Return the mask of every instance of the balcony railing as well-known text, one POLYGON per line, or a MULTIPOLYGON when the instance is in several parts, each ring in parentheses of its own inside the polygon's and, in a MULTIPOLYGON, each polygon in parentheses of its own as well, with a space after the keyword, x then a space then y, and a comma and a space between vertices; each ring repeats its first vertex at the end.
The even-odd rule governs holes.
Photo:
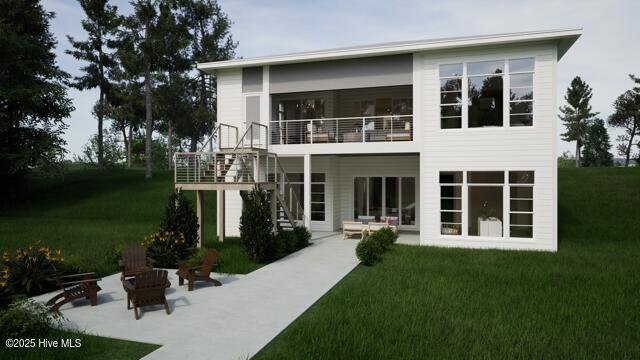
POLYGON ((343 143, 386 142, 413 141, 413 115, 389 115, 387 116, 357 117, 329 118, 294 120, 275 120, 270 122, 271 140, 271 145, 296 144, 343 143))

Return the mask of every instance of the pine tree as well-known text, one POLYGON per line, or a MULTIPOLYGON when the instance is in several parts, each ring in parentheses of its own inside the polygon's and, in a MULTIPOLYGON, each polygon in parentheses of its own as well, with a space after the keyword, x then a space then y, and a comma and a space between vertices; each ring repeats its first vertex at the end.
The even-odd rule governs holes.
POLYGON ((4 181, 20 181, 32 168, 44 172, 51 172, 60 168, 65 151, 63 147, 65 143, 61 136, 66 126, 64 121, 74 109, 64 84, 70 76, 58 67, 54 51, 56 41, 49 28, 53 13, 45 11, 37 0, 0 0, 0 88, 0 174, 4 181))
MULTIPOLYGON (((232 35, 230 34, 231 22, 226 13, 222 11, 216 0, 180 0, 184 19, 192 38, 191 49, 192 60, 194 68, 196 63, 226 60, 234 57, 238 43, 233 41, 232 35)), ((216 120, 216 100, 215 95, 216 85, 215 76, 200 71, 197 76, 196 98, 195 107, 189 126, 191 130, 190 136, 190 151, 196 151, 199 139, 212 129, 216 120)))
POLYGON ((76 41, 72 36, 66 36, 75 50, 67 50, 66 53, 89 64, 81 68, 83 75, 74 78, 75 82, 71 85, 80 90, 85 90, 95 88, 99 88, 99 98, 95 113, 98 120, 97 147, 97 162, 98 168, 102 168, 104 164, 103 122, 111 85, 109 78, 112 71, 116 65, 113 52, 115 45, 114 38, 121 23, 121 18, 117 13, 117 6, 108 5, 109 0, 78 0, 87 18, 80 21, 89 38, 85 41, 76 41))
POLYGON ((613 155, 608 151, 611 147, 610 140, 604 121, 601 119, 595 119, 589 127, 586 135, 582 152, 582 166, 590 167, 599 166, 613 166, 613 155))
POLYGON ((558 117, 563 121, 567 131, 561 135, 564 141, 576 141, 576 167, 580 166, 581 162, 580 158, 581 148, 583 144, 590 124, 598 114, 593 112, 590 103, 592 96, 592 88, 578 76, 576 76, 572 81, 570 86, 567 90, 565 97, 567 105, 559 107, 562 114, 558 117))
POLYGON ((614 113, 608 117, 608 122, 610 125, 624 129, 625 133, 617 137, 619 143, 617 148, 618 154, 625 157, 625 166, 629 166, 629 161, 633 155, 633 148, 634 144, 640 149, 640 141, 637 140, 640 138, 640 79, 632 75, 628 76, 638 85, 632 89, 627 91, 619 96, 614 103, 614 113))

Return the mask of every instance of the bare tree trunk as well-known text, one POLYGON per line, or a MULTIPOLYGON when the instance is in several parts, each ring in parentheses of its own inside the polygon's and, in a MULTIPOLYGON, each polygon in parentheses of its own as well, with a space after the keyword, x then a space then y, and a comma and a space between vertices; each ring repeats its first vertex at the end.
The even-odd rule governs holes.
POLYGON ((576 150, 575 161, 575 165, 576 167, 580 167, 580 151, 581 145, 580 141, 576 141, 576 150))
POLYGON ((168 121, 168 132, 167 136, 168 144, 167 149, 168 147, 168 166, 170 170, 173 169, 173 147, 172 149, 173 143, 173 126, 172 121, 168 121))
POLYGON ((193 135, 190 140, 190 152, 196 152, 197 150, 197 145, 198 137, 195 135, 193 135))
POLYGON ((636 127, 634 122, 632 130, 630 132, 629 139, 627 147, 625 151, 625 167, 629 166, 630 157, 633 144, 633 140, 635 136, 636 132, 636 127))
POLYGON ((127 140, 127 167, 129 167, 129 169, 132 165, 132 135, 133 137, 132 130, 132 125, 129 125, 129 136, 127 140))
POLYGON ((125 147, 125 149, 127 148, 128 140, 126 130, 126 125, 122 125, 121 130, 123 137, 123 143, 125 147))
POLYGON ((103 120, 104 98, 105 98, 104 93, 101 86, 100 91, 98 108, 96 113, 98 120, 98 137, 97 141, 98 153, 97 165, 99 169, 104 168, 104 160, 103 137, 103 120))
POLYGON ((145 159, 146 169, 145 178, 152 178, 152 136, 153 130, 152 107, 151 80, 150 61, 147 57, 144 62, 145 91, 145 105, 146 109, 145 120, 145 159))

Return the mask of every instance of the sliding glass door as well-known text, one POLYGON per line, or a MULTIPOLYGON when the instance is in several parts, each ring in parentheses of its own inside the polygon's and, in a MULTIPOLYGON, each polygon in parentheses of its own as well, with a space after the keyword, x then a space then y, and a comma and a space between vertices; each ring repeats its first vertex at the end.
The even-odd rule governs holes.
POLYGON ((400 225, 416 226, 416 187, 415 177, 383 177, 354 177, 354 219, 363 216, 374 217, 377 222, 383 217, 394 217, 398 219, 400 225))

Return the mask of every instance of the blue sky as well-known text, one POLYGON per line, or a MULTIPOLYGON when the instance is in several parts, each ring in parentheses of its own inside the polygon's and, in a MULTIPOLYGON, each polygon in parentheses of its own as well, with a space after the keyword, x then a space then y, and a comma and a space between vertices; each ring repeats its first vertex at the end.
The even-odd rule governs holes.
MULTIPOLYGON (((640 12, 640 1, 629 0, 585 1, 456 1, 421 1, 417 0, 397 1, 360 1, 218 0, 233 22, 232 31, 235 40, 239 41, 238 56, 248 57, 381 42, 571 27, 584 27, 584 34, 559 63, 558 84, 558 103, 562 104, 565 90, 574 76, 579 75, 593 87, 593 108, 605 118, 610 114, 613 100, 632 85, 626 74, 632 73, 640 75, 640 48, 637 41, 637 17, 640 12)), ((84 38, 80 22, 84 15, 78 3, 73 0, 43 0, 44 8, 57 14, 52 23, 52 30, 59 42, 57 50, 60 67, 72 74, 78 74, 81 64, 63 51, 70 47, 65 35, 84 38)), ((90 113, 98 95, 96 90, 81 92, 70 90, 76 110, 67 121, 69 127, 65 135, 69 157, 79 152, 82 146, 97 129, 97 122, 90 113)), ((127 0, 111 0, 124 13, 131 11, 127 0)), ((559 151, 573 150, 576 145, 559 141, 559 151)), ((619 132, 609 129, 613 141, 619 132)))

